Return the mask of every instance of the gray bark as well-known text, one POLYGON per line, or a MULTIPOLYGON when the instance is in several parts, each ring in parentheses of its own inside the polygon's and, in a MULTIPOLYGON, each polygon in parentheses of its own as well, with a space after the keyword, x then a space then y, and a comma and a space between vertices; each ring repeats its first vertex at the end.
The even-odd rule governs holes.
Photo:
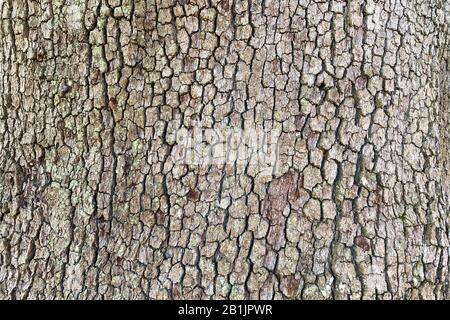
POLYGON ((445 0, 330 1, 152 0, 0 0, 0 299, 26 299, 180 299, 361 299, 448 299, 449 282, 450 142, 449 2, 445 0), (171 161, 176 131, 191 128, 196 123, 206 128, 237 127, 251 123, 280 130, 280 156, 273 174, 263 176, 236 162, 210 167, 193 163, 177 164, 171 161))

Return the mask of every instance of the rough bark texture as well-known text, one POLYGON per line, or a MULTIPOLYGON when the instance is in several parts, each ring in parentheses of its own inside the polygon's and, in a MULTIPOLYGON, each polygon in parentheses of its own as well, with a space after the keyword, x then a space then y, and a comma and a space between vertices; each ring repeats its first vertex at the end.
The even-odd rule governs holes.
POLYGON ((0 298, 161 298, 258 298, 349 299, 445 298, 449 296, 449 88, 449 2, 445 0, 330 1, 184 0, 0 0, 0 298), (268 122, 282 131, 280 166, 273 175, 262 177, 240 166, 174 165, 171 161, 174 131, 191 126, 194 120, 209 128, 268 122))

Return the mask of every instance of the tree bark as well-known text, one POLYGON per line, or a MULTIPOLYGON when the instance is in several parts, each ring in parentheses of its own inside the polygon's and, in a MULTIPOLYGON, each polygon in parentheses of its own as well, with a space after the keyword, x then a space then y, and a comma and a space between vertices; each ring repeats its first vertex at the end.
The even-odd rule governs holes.
POLYGON ((153 0, 0 0, 0 298, 5 299, 207 299, 444 299, 449 297, 450 115, 449 2, 445 0, 329 1, 153 0), (232 162, 216 165, 173 162, 175 132, 195 126, 211 129, 244 127, 253 124, 280 131, 278 163, 272 174, 261 175, 247 165, 232 162))

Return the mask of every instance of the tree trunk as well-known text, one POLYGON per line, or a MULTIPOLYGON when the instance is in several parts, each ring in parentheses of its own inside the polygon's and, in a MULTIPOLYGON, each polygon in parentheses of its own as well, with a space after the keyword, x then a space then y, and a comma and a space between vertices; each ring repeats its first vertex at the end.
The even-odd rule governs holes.
POLYGON ((104 298, 215 299, 390 299, 411 298, 443 299, 449 297, 449 218, 450 206, 449 169, 450 125, 449 2, 445 0, 380 1, 170 0, 0 0, 0 299, 104 298), (276 160, 264 172, 248 158, 239 163, 236 159, 212 164, 175 158, 179 134, 197 129, 221 132, 227 128, 247 130, 253 125, 256 136, 278 132, 276 160))

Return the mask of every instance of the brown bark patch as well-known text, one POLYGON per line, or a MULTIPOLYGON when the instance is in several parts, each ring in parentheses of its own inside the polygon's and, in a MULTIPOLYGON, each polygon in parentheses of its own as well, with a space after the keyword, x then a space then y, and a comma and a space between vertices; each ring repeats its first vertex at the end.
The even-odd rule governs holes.
POLYGON ((357 236, 355 240, 355 244, 362 249, 363 249, 364 252, 366 252, 370 251, 370 245, 368 241, 365 237, 359 236, 357 236))
POLYGON ((230 7, 230 1, 228 0, 221 0, 220 3, 221 8, 225 11, 229 11, 230 7))
POLYGON ((286 218, 283 215, 283 210, 288 204, 288 199, 297 197, 298 190, 298 172, 290 171, 278 178, 273 180, 270 184, 265 200, 264 200, 262 213, 264 217, 268 218, 271 227, 270 228, 268 236, 268 242, 278 249, 282 246, 285 241, 284 232, 286 218))
POLYGON ((157 210, 155 214, 156 218, 156 222, 159 224, 164 224, 166 215, 165 214, 162 210, 157 210))
POLYGON ((196 202, 197 201, 200 199, 200 193, 194 189, 190 189, 188 193, 187 194, 187 198, 188 200, 196 202))
POLYGON ((291 276, 290 276, 283 278, 282 282, 282 286, 284 287, 283 293, 289 298, 293 298, 297 296, 298 290, 300 285, 300 281, 296 279, 295 278, 292 274, 291 276))

